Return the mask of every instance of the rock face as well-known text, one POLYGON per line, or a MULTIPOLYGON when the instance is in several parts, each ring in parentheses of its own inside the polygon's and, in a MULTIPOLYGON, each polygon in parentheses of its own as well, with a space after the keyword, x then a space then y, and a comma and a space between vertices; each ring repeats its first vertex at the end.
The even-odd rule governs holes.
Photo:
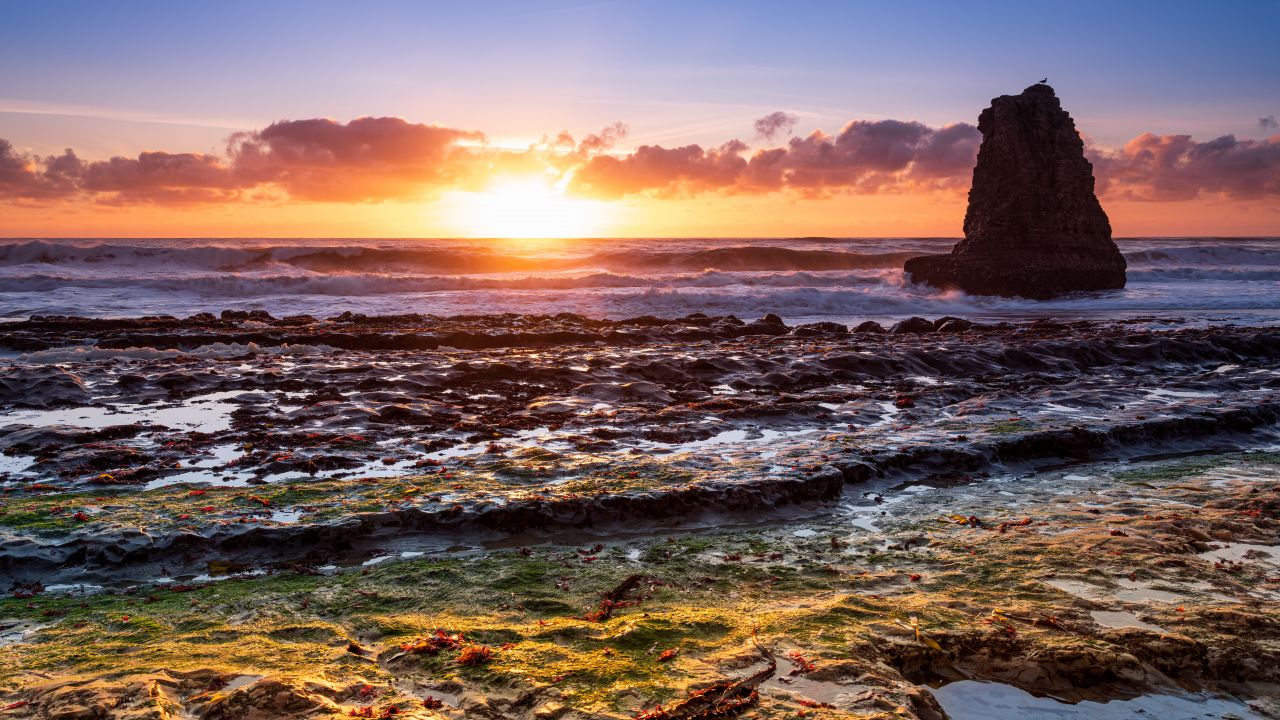
POLYGON ((1092 169, 1073 121, 1049 85, 1036 84, 1015 96, 999 96, 980 114, 978 127, 983 137, 975 168, 964 225, 964 238, 950 254, 910 258, 903 268, 916 281, 944 288, 959 288, 971 294, 1011 296, 1045 299, 1071 292, 1124 288, 1126 262, 1111 238, 1110 222, 1095 196, 1092 169))

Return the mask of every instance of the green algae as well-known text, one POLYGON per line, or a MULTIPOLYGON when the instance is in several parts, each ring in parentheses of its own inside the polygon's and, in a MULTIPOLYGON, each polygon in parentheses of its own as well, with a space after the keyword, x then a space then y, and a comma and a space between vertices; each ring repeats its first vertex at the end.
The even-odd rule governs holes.
POLYGON ((103 486, 80 492, 6 492, 0 503, 0 526, 40 536, 63 534, 87 526, 183 531, 194 531, 237 523, 275 523, 273 512, 296 514, 299 522, 324 522, 360 513, 395 511, 415 508, 430 512, 447 510, 461 503, 482 503, 501 498, 507 500, 585 497, 659 488, 681 487, 706 479, 710 474, 669 461, 645 458, 606 461, 599 458, 576 458, 570 477, 536 473, 536 482, 511 482, 511 460, 503 457, 476 459, 433 473, 382 478, 317 479, 235 487, 186 482, 144 490, 103 486))
MULTIPOLYGON (((83 597, 47 596, 0 599, 0 617, 45 626, 0 652, 0 688, 22 688, 36 674, 123 677, 162 668, 178 671, 213 668, 230 673, 303 675, 341 683, 454 682, 487 694, 515 686, 553 689, 560 702, 588 711, 630 715, 638 708, 671 701, 752 658, 756 640, 782 653, 796 651, 823 668, 845 667, 857 677, 880 678, 888 652, 931 653, 927 640, 958 654, 971 645, 1069 653, 1084 648, 1115 653, 1117 638, 1097 632, 1075 598, 1038 580, 1045 577, 1082 578, 1107 590, 1128 573, 1173 589, 1208 576, 1221 588, 1263 584, 1256 571, 1222 576, 1210 563, 1167 550, 1177 543, 1141 539, 1167 526, 1139 514, 1094 514, 1074 503, 1019 505, 1002 496, 987 507, 982 527, 939 519, 938 501, 925 495, 880 520, 884 533, 852 534, 834 518, 807 523, 817 534, 797 538, 788 528, 687 532, 611 545, 602 549, 551 545, 401 560, 325 575, 278 571, 261 577, 236 576, 196 586, 158 585, 83 597), (461 667, 454 652, 398 657, 402 646, 441 629, 496 649, 493 661, 478 667, 461 667), (635 573, 645 578, 639 589, 603 623, 586 619, 605 593, 635 573), (1108 534, 1122 526, 1127 538, 1108 534)), ((1217 606, 1203 596, 1184 613, 1157 607, 1149 616, 1207 644, 1254 652, 1240 635, 1227 635, 1217 606)), ((1136 488, 1122 502, 1158 504, 1210 491, 1225 498, 1250 486, 1217 487, 1216 466, 1171 488, 1136 488)), ((1250 456, 1221 460, 1231 467, 1264 467, 1250 456)), ((1272 521, 1222 509, 1231 523, 1272 521)), ((1261 608, 1255 617, 1280 624, 1275 608, 1261 608)))

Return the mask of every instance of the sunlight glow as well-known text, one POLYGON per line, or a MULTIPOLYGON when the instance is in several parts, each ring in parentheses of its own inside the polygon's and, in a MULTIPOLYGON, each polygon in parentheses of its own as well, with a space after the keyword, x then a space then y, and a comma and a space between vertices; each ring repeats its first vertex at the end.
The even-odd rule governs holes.
POLYGON ((447 215, 460 234, 470 237, 519 238, 566 238, 599 236, 605 232, 609 224, 610 209, 607 203, 567 196, 564 189, 568 177, 557 180, 533 176, 496 178, 482 193, 454 192, 445 199, 447 215))

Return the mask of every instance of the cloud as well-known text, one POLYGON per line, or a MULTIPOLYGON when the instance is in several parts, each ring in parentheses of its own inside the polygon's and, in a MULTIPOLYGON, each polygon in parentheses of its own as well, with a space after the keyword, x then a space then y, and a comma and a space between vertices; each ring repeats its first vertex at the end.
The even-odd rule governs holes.
POLYGON ((912 177, 918 181, 939 180, 957 180, 968 181, 971 177, 981 139, 981 135, 974 126, 963 123, 956 123, 932 131, 916 149, 912 167, 912 177))
POLYGON ((896 189, 908 190, 925 183, 943 184, 966 178, 971 171, 981 137, 972 125, 959 124, 936 130, 917 122, 881 120, 877 121, 852 121, 833 137, 817 131, 804 138, 794 138, 789 143, 786 156, 780 159, 781 185, 812 193, 816 191, 848 190, 858 192, 877 192, 896 189))
POLYGON ((70 197, 78 192, 78 181, 84 165, 69 148, 62 155, 37 159, 18 153, 9 141, 0 138, 0 199, 20 201, 48 201, 70 197))
POLYGON ((778 111, 758 119, 754 123, 754 128, 757 136, 771 142, 781 133, 789 135, 798 121, 798 117, 793 114, 778 111))
POLYGON ((241 190, 255 184, 240 177, 221 159, 212 155, 192 153, 142 152, 135 158, 117 157, 84 165, 79 175, 79 189, 93 194, 98 202, 109 204, 132 204, 141 203, 188 204, 234 200, 241 190))
POLYGON ((740 155, 747 145, 735 140, 708 151, 697 144, 674 148, 645 145, 622 157, 599 155, 590 158, 573 176, 571 187, 582 194, 606 198, 613 198, 644 193, 662 196, 692 195, 732 187, 748 164, 740 155))
POLYGON ((1198 143, 1188 135, 1157 135, 1146 133, 1132 140, 1117 152, 1090 151, 1100 194, 1117 198, 1152 201, 1182 201, 1217 194, 1233 199, 1249 200, 1280 194, 1280 135, 1264 140, 1238 140, 1232 134, 1198 143))
POLYGON ((247 198, 246 190, 279 189, 295 200, 350 202, 409 198, 434 188, 459 186, 483 167, 480 155, 458 145, 462 141, 482 141, 482 133, 407 122, 399 118, 361 117, 344 124, 330 119, 281 121, 255 132, 233 134, 229 140, 227 157, 197 153, 144 152, 135 157, 117 157, 89 163, 81 162, 70 149, 62 156, 37 161, 15 153, 7 141, 0 145, 0 197, 39 200, 85 195, 102 204, 156 203, 177 204, 224 202, 247 198))
POLYGON ((394 117, 361 117, 344 124, 327 118, 277 122, 260 131, 232 135, 227 149, 236 175, 254 183, 270 183, 279 186, 295 199, 323 201, 375 201, 420 195, 424 189, 458 184, 466 174, 473 154, 457 146, 460 141, 483 141, 482 133, 414 123, 394 117))
POLYGON ((811 196, 835 192, 907 191, 943 187, 965 182, 970 175, 980 138, 976 129, 965 123, 934 129, 917 122, 884 121, 851 121, 836 137, 817 131, 803 138, 792 138, 785 147, 764 149, 744 157, 748 147, 738 139, 708 150, 696 145, 673 148, 642 146, 628 156, 594 156, 574 175, 572 187, 583 194, 605 197, 645 194, 660 196, 687 196, 702 193, 761 193, 790 190, 811 196))
POLYGON ((1275 129, 1280 128, 1280 123, 1274 115, 1264 117, 1260 117, 1257 122, 1262 129, 1275 129))
POLYGON ((599 134, 588 134, 578 146, 578 152, 583 155, 611 150, 616 144, 627 136, 630 128, 624 123, 616 122, 603 129, 599 134))
MULTIPOLYGON (((537 175, 562 180, 575 195, 604 199, 789 193, 797 197, 823 197, 839 194, 954 192, 968 187, 981 135, 966 122, 934 128, 911 120, 854 120, 832 136, 819 130, 774 147, 752 148, 737 139, 709 147, 697 144, 672 147, 646 144, 626 153, 614 150, 629 129, 620 121, 577 141, 565 130, 523 150, 492 147, 482 133, 385 117, 363 117, 344 123, 329 119, 282 120, 257 131, 232 134, 225 156, 196 153, 142 152, 136 156, 86 162, 69 149, 59 156, 39 157, 22 154, 0 138, 0 200, 28 204, 79 200, 110 204, 181 204, 278 201, 369 202, 422 199, 443 190, 478 190, 504 175, 537 175)), ((1239 140, 1230 135, 1199 143, 1186 135, 1143 134, 1117 150, 1088 147, 1101 195, 1111 198, 1177 202, 1211 195, 1253 200, 1280 194, 1280 134, 1265 140, 1239 140)), ((775 112, 755 123, 763 134, 791 129, 794 117, 775 112)))

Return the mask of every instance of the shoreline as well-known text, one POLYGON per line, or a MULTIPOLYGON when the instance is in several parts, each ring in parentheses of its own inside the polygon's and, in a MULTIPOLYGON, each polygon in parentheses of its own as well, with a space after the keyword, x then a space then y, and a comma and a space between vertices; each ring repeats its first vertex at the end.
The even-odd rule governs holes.
POLYGON ((36 318, 3 327, 0 429, 0 572, 12 597, 0 601, 0 695, 13 717, 51 719, 76 707, 135 708, 143 717, 340 716, 391 711, 402 717, 624 718, 686 704, 704 688, 736 686, 763 716, 964 718, 965 685, 933 695, 929 687, 979 679, 1070 702, 1111 701, 1220 704, 1245 717, 1265 717, 1274 698, 1275 559, 1279 557, 1280 329, 1264 326, 1164 326, 1146 321, 975 323, 960 318, 908 319, 891 328, 710 316, 595 320, 572 314, 291 318, 231 311, 188 318, 36 318), (459 666, 454 649, 404 653, 438 628, 491 648, 490 662, 459 666), (590 618, 605 593, 612 616, 590 618))

